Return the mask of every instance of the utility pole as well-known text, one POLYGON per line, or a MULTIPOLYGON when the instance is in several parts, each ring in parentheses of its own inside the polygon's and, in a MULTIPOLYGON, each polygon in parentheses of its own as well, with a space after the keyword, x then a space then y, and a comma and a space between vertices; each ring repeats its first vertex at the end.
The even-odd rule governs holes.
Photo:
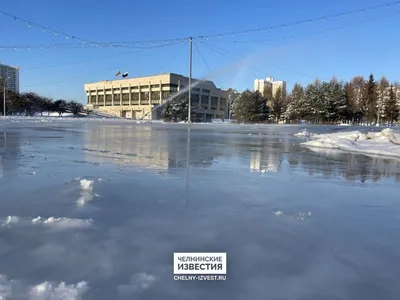
POLYGON ((189 65, 189 83, 188 94, 189 92, 188 101, 188 123, 191 123, 191 90, 192 72, 192 44, 193 38, 191 37, 189 37, 190 44, 189 65))

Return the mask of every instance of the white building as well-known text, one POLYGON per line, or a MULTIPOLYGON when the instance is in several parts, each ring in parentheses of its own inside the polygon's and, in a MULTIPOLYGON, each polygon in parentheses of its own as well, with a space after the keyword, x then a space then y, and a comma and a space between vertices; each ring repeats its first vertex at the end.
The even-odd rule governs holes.
POLYGON ((11 91, 15 93, 19 93, 19 69, 20 68, 11 66, 0 64, 0 85, 2 86, 4 80, 6 90, 11 91))
MULTIPOLYGON (((258 91, 265 97, 270 98, 271 96, 275 96, 278 89, 281 88, 282 90, 283 96, 286 97, 286 82, 284 81, 275 81, 273 77, 268 77, 265 79, 256 79, 254 82, 254 91, 258 91)), ((268 99, 269 102, 272 99, 268 99)))

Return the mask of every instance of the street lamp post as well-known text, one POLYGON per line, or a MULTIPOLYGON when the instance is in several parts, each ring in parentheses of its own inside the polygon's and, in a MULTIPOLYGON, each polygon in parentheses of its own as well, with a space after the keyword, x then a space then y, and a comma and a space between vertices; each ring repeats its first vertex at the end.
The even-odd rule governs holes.
POLYGON ((7 80, 8 80, 12 77, 9 77, 5 79, 2 78, 3 88, 3 117, 6 117, 6 87, 5 85, 7 80))

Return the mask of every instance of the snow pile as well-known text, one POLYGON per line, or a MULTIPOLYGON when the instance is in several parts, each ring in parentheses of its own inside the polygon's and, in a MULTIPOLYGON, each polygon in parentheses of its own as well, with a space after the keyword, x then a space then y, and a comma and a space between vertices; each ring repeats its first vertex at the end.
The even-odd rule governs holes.
POLYGON ((328 134, 311 134, 310 136, 311 140, 306 142, 301 143, 302 145, 313 148, 335 149, 338 150, 363 153, 373 155, 379 155, 396 157, 400 157, 400 134, 394 133, 392 129, 387 128, 379 132, 374 132, 362 133, 358 131, 341 132, 328 134))
POLYGON ((93 187, 93 182, 95 181, 91 180, 84 179, 80 180, 81 189, 84 190, 88 191, 92 191, 93 187))
POLYGON ((67 284, 63 281, 57 285, 53 283, 46 281, 37 285, 31 286, 25 284, 20 280, 15 280, 9 279, 6 275, 0 274, 0 300, 16 299, 27 300, 79 300, 83 299, 83 295, 89 290, 89 286, 87 282, 83 281, 76 284, 67 284))
POLYGON ((0 226, 4 227, 18 226, 38 225, 49 227, 55 229, 66 229, 85 228, 89 227, 93 225, 93 219, 83 219, 63 218, 65 217, 59 218, 51 217, 46 219, 39 216, 30 220, 28 219, 23 219, 19 217, 15 216, 9 216, 0 222, 0 226))
POLYGON ((312 137, 310 136, 315 135, 310 133, 305 129, 304 130, 298 133, 294 134, 294 136, 303 137, 312 137))
POLYGON ((81 195, 79 198, 77 202, 78 206, 83 206, 87 203, 94 199, 93 188, 94 181, 92 180, 83 179, 81 180, 80 181, 81 195))

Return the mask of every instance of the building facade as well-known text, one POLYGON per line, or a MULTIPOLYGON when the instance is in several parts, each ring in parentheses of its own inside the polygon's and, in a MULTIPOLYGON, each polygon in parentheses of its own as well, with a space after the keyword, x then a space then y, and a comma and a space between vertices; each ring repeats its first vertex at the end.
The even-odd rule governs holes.
MULTIPOLYGON (((88 108, 106 113, 114 116, 138 119, 161 119, 161 113, 163 104, 177 96, 188 92, 188 84, 189 78, 184 76, 172 73, 152 76, 96 82, 83 85, 87 95, 88 108)), ((227 93, 216 87, 212 81, 208 81, 192 79, 191 97, 192 111, 195 116, 193 121, 211 121, 211 119, 223 119, 228 118, 228 104, 227 93)))
POLYGON ((284 81, 275 81, 273 77, 268 77, 265 79, 256 79, 254 82, 254 91, 258 91, 265 97, 267 97, 269 103, 271 101, 273 96, 275 96, 278 89, 281 88, 282 92, 284 98, 286 98, 287 91, 286 90, 286 82, 284 81))
POLYGON ((0 84, 3 88, 3 84, 5 84, 5 87, 7 91, 11 91, 15 93, 19 93, 19 69, 20 68, 11 66, 0 64, 0 84))

